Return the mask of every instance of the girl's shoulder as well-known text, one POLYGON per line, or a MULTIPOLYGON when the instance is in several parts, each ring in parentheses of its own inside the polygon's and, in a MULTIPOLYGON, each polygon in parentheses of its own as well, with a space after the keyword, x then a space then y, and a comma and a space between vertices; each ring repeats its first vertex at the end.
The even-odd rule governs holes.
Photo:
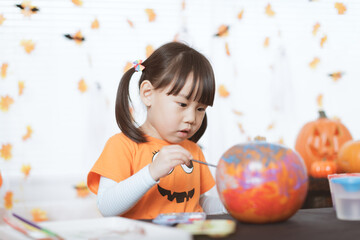
POLYGON ((107 144, 108 145, 120 145, 131 147, 135 147, 137 145, 134 141, 127 137, 124 133, 120 132, 120 133, 115 134, 108 139, 107 144))
POLYGON ((117 133, 113 135, 109 138, 109 141, 131 141, 126 135, 121 132, 119 133, 117 133))

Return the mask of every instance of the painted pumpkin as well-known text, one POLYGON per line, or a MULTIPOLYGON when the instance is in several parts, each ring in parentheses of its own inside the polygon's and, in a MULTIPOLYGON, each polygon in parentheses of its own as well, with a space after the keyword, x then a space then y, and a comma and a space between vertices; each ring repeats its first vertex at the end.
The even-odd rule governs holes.
POLYGON ((314 161, 311 166, 310 173, 311 176, 315 178, 328 178, 326 177, 330 174, 333 174, 337 172, 337 165, 335 161, 329 161, 323 160, 325 161, 314 161))
POLYGON ((349 141, 343 145, 340 149, 338 157, 337 162, 339 169, 340 172, 345 172, 356 173, 354 172, 360 173, 360 140, 356 141, 349 141))
POLYGON ((251 223, 265 223, 285 221, 293 215, 302 205, 306 197, 308 186, 308 176, 304 162, 296 152, 282 145, 268 143, 264 141, 256 141, 235 145, 225 152, 219 161, 216 172, 216 183, 218 192, 221 200, 228 211, 232 216, 242 222, 251 223))
POLYGON ((313 162, 325 160, 330 161, 335 161, 337 157, 340 147, 346 142, 353 139, 349 131, 340 121, 328 119, 324 111, 319 111, 320 116, 317 120, 309 122, 303 126, 298 135, 296 140, 295 149, 302 157, 305 162, 309 175, 311 171, 311 166, 313 162))

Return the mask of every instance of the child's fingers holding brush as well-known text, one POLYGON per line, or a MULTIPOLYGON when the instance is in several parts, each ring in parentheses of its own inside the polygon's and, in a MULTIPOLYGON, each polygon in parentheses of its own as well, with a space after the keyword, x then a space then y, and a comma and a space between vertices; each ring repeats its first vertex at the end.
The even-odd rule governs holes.
POLYGON ((190 161, 192 157, 189 151, 178 145, 170 145, 162 148, 156 155, 153 159, 153 161, 150 165, 150 173, 153 178, 157 181, 160 178, 166 176, 172 169, 178 165, 183 164, 187 165, 188 166, 191 164, 190 161))

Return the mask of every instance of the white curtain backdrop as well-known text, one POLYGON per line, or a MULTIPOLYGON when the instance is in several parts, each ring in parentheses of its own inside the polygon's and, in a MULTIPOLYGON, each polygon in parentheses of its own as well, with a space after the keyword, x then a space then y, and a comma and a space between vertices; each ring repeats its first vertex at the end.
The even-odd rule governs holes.
MULTIPOLYGON (((41 175, 52 176, 67 173, 78 174, 84 181, 87 173, 100 154, 107 139, 119 131, 115 121, 114 108, 117 86, 128 62, 146 58, 146 49, 150 47, 154 49, 176 38, 187 43, 208 57, 214 68, 218 90, 214 106, 208 110, 209 128, 200 142, 208 161, 216 164, 223 153, 233 145, 251 140, 257 135, 265 136, 269 142, 280 142, 292 148, 300 128, 307 122, 316 119, 319 108, 324 108, 329 117, 340 119, 348 128, 355 139, 360 139, 360 67, 360 1, 342 1, 347 10, 341 15, 335 5, 336 1, 236 0, 148 1, 84 0, 81 7, 68 0, 35 0, 30 2, 40 10, 26 17, 16 5, 23 1, 0 0, 0 60, 1 73, 0 82, 0 99, 11 98, 14 102, 7 105, 3 99, 0 111, 0 147, 4 155, 0 155, 0 171, 5 176, 23 176, 22 166, 29 165, 31 169, 28 178, 41 175), (79 30, 85 39, 80 45, 65 37, 66 33, 74 36, 79 30), (32 40, 34 48, 29 54, 25 50, 22 40, 32 40), (228 26, 228 34, 216 36, 221 25, 228 26), (156 20, 150 21, 145 9, 153 9, 156 20), (343 73, 341 79, 335 80, 328 75, 337 72, 343 73), (83 93, 78 89, 82 79, 87 87, 83 93), (27 132, 27 125, 33 130, 29 137, 23 140, 27 132), (95 19, 99 24, 99 28, 90 28, 95 19), (24 84, 23 93, 19 94, 19 82, 24 84), (319 59, 317 65, 311 63, 315 58, 319 59), (11 146, 10 155, 4 146, 11 146), (313 33, 316 23, 320 27, 313 33)), ((140 123, 144 116, 144 108, 136 102, 136 113, 140 123)), ((133 85, 132 92, 135 99, 138 90, 133 85)), ((139 76, 135 75, 131 83, 136 85, 139 76)))

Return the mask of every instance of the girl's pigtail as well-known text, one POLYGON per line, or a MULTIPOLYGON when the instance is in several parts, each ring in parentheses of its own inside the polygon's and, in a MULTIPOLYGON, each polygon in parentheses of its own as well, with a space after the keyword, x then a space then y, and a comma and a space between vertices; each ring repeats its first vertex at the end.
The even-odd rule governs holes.
POLYGON ((131 100, 129 92, 129 87, 131 78, 136 69, 130 68, 122 77, 118 87, 116 101, 115 110, 116 120, 119 127, 124 134, 129 138, 134 141, 138 143, 147 142, 146 138, 144 136, 142 131, 134 125, 134 119, 130 111, 130 106, 131 100))

